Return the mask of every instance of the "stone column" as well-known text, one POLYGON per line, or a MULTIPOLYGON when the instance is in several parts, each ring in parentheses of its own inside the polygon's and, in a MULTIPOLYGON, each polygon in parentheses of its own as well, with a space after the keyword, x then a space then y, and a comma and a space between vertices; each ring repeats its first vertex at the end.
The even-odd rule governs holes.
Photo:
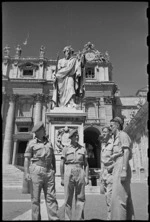
POLYGON ((42 120, 42 105, 43 95, 41 94, 37 94, 37 96, 36 94, 34 98, 36 102, 35 111, 34 116, 35 114, 34 119, 34 125, 38 122, 42 120))
POLYGON ((106 119, 106 115, 105 106, 104 99, 102 96, 100 99, 99 115, 101 124, 104 125, 105 125, 106 119))
POLYGON ((104 70, 104 79, 105 81, 109 81, 108 71, 108 67, 105 67, 104 70))
POLYGON ((97 119, 100 120, 99 110, 100 104, 100 99, 98 97, 96 100, 97 115, 97 119))
POLYGON ((10 98, 8 111, 6 119, 5 133, 3 149, 3 164, 6 165, 4 164, 9 164, 11 163, 12 147, 12 141, 13 127, 14 121, 15 109, 15 105, 16 95, 11 95, 10 98))
POLYGON ((17 141, 14 141, 14 147, 13 152, 12 165, 15 165, 16 164, 16 160, 17 148, 17 141))
POLYGON ((99 73, 99 81, 104 81, 104 67, 100 67, 99 70, 100 70, 99 73))
POLYGON ((106 96, 108 97, 104 97, 105 108, 106 114, 106 124, 109 124, 110 120, 113 118, 112 107, 112 100, 111 96, 106 96))

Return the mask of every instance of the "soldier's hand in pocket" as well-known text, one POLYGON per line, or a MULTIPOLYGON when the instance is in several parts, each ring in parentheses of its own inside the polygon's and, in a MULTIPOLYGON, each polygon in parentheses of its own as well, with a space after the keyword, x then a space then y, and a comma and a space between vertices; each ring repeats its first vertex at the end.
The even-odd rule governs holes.
POLYGON ((64 178, 61 178, 61 185, 64 186, 64 178))
POLYGON ((25 173, 25 180, 29 181, 30 179, 31 181, 31 177, 29 173, 25 173))

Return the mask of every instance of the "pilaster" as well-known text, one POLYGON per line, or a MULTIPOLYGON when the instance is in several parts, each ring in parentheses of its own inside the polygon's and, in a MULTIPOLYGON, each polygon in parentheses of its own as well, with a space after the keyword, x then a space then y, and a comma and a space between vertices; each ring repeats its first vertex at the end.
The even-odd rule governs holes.
POLYGON ((4 139, 3 152, 3 162, 4 166, 6 164, 10 164, 12 155, 12 141, 13 127, 14 121, 15 107, 15 103, 18 96, 13 94, 9 96, 9 106, 7 115, 6 120, 5 135, 4 139))
POLYGON ((38 94, 34 95, 34 100, 36 104, 35 107, 35 111, 34 116, 35 114, 34 119, 34 125, 40 121, 42 120, 42 108, 43 94, 38 94))

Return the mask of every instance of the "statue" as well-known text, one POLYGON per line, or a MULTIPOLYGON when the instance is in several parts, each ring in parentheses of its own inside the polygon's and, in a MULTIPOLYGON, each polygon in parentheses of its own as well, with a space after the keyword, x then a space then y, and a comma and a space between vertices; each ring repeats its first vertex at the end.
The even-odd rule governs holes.
POLYGON ((9 56, 10 51, 10 47, 7 45, 6 47, 5 45, 4 52, 4 56, 9 56))
POLYGON ((65 58, 58 60, 58 64, 56 68, 54 86, 53 96, 53 100, 56 106, 63 107, 76 107, 75 99, 76 97, 80 97, 84 95, 84 83, 83 79, 82 68, 84 65, 84 56, 81 55, 81 53, 74 55, 74 51, 71 46, 66 46, 63 51, 65 56, 65 58))
POLYGON ((43 46, 41 46, 40 51, 40 57, 43 58, 44 58, 45 52, 45 47, 43 46))
POLYGON ((20 57, 21 55, 22 50, 20 46, 21 45, 17 45, 16 50, 16 56, 20 57))

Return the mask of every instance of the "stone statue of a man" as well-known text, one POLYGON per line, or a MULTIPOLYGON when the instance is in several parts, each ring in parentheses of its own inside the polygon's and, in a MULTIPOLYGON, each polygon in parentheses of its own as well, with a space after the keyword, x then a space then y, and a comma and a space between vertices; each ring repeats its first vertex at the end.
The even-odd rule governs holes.
POLYGON ((59 60, 58 63, 57 71, 55 74, 55 78, 53 96, 53 100, 56 105, 56 106, 63 107, 76 107, 75 100, 75 96, 79 97, 84 94, 83 93, 84 89, 84 84, 82 72, 82 67, 84 66, 83 61, 84 61, 82 56, 78 55, 74 55, 74 51, 71 46, 66 46, 63 51, 65 56, 65 58, 59 60))

